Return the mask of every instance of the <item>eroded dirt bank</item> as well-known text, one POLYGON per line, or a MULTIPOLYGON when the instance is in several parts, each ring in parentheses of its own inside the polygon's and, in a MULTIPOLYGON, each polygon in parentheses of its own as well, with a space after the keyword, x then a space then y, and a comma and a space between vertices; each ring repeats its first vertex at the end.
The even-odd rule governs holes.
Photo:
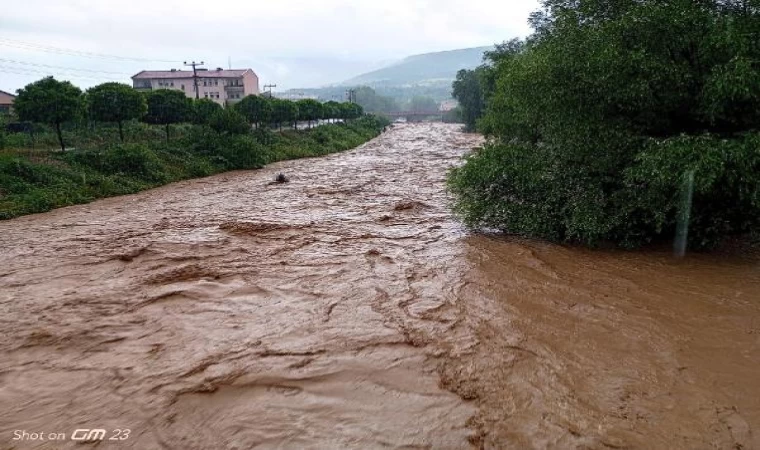
POLYGON ((323 158, 282 163, 260 171, 226 174, 0 223, 0 448, 82 448, 73 441, 14 440, 14 431, 70 433, 78 428, 130 429, 128 439, 88 444, 98 448, 244 449, 255 448, 673 448, 760 448, 760 261, 756 255, 741 257, 723 255, 697 256, 676 263, 665 253, 594 252, 465 233, 449 215, 443 188, 445 170, 479 140, 446 124, 400 126, 355 151, 323 158), (279 170, 293 180, 286 185, 268 185, 279 170))

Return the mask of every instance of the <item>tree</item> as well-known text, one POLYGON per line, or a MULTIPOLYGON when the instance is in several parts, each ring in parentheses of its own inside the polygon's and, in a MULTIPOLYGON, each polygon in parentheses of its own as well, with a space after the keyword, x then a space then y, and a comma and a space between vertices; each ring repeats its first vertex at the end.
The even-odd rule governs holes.
POLYGON ((301 120, 306 120, 310 129, 312 125, 312 121, 316 121, 322 117, 322 103, 316 100, 312 99, 305 99, 297 101, 299 112, 299 116, 301 120))
POLYGON ((455 80, 452 85, 452 95, 459 103, 462 113, 462 117, 467 131, 474 131, 476 127, 476 123, 483 113, 483 100, 479 76, 477 70, 467 70, 463 69, 458 72, 455 80))
POLYGON ((65 152, 65 146, 61 129, 61 124, 77 120, 82 115, 84 108, 84 102, 81 90, 67 81, 58 81, 51 77, 47 77, 28 85, 24 88, 18 90, 18 94, 14 102, 14 109, 20 120, 44 123, 55 127, 61 150, 65 152))
POLYGON ((326 120, 335 119, 339 118, 340 114, 340 103, 333 101, 329 101, 323 104, 323 116, 322 118, 326 120))
POLYGON ((196 124, 208 124, 214 114, 223 109, 221 105, 207 98, 193 100, 193 113, 192 122, 196 124))
POLYGON ((430 112, 439 110, 439 106, 437 102, 433 99, 429 97, 421 96, 416 96, 411 99, 409 109, 413 112, 430 112))
POLYGON ((364 112, 362 106, 358 104, 345 102, 340 104, 340 118, 346 121, 358 118, 362 116, 364 112))
POLYGON ((359 104, 352 104, 351 109, 351 119, 357 119, 362 117, 365 113, 364 108, 359 104))
POLYGON ((272 107, 273 109, 272 99, 263 96, 255 95, 248 95, 233 106, 246 118, 250 124, 254 124, 258 128, 260 125, 268 123, 272 120, 272 107))
POLYGON ((251 129, 250 125, 242 114, 232 108, 221 109, 221 108, 213 113, 207 124, 219 134, 239 135, 248 133, 251 129))
POLYGON ((180 91, 163 89, 158 89, 147 94, 147 104, 148 108, 147 113, 143 119, 147 124, 165 125, 166 138, 168 142, 170 133, 170 125, 187 121, 192 117, 192 100, 186 97, 184 93, 180 91))
POLYGON ((96 86, 89 89, 86 94, 87 105, 91 120, 102 122, 115 122, 118 124, 120 140, 124 143, 123 122, 129 120, 140 119, 147 111, 147 105, 144 96, 129 86, 124 84, 112 82, 108 82, 96 86))
POLYGON ((602 242, 614 242, 622 246, 636 246, 674 236, 684 207, 679 200, 686 179, 694 179, 689 240, 692 246, 705 248, 715 244, 724 236, 745 233, 760 226, 760 156, 758 152, 760 113, 760 45, 760 12, 755 1, 569 0, 543 0, 543 9, 530 18, 536 32, 523 43, 507 44, 488 57, 487 67, 459 74, 453 88, 471 126, 485 104, 485 113, 477 126, 493 140, 452 174, 449 185, 456 198, 456 210, 469 225, 490 227, 528 236, 593 245, 602 242))
POLYGON ((355 101, 365 110, 371 113, 388 113, 398 111, 399 107, 394 99, 386 96, 378 95, 375 90, 367 86, 362 86, 355 89, 355 101))
POLYGON ((281 99, 272 99, 272 120, 281 130, 283 122, 291 123, 297 120, 299 112, 298 107, 293 101, 281 99))

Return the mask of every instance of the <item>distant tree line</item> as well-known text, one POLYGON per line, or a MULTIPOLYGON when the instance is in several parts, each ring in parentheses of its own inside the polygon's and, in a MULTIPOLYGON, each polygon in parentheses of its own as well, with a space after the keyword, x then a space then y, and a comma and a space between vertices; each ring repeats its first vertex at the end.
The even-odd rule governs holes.
POLYGON ((83 92, 69 82, 46 77, 19 90, 14 103, 15 113, 21 121, 47 124, 55 129, 61 149, 66 150, 61 125, 84 120, 117 124, 121 141, 125 140, 123 125, 125 121, 138 120, 146 123, 164 126, 167 141, 170 139, 170 125, 188 122, 208 126, 222 133, 245 133, 253 126, 258 127, 274 126, 282 129, 283 124, 289 124, 296 128, 298 121, 306 121, 309 127, 321 120, 341 120, 346 121, 359 118, 365 113, 359 104, 332 102, 323 103, 310 99, 300 100, 295 102, 262 96, 250 95, 226 108, 208 99, 192 100, 179 91, 161 89, 142 93, 125 84, 111 82, 98 85, 83 92))
MULTIPOLYGON (((400 85, 389 82, 372 83, 371 85, 346 85, 317 88, 290 90, 286 93, 293 95, 305 94, 323 100, 333 100, 346 98, 346 91, 350 89, 361 89, 365 88, 372 89, 375 95, 389 99, 392 103, 382 99, 378 106, 385 102, 385 107, 395 106, 400 109, 380 110, 374 112, 387 112, 402 111, 414 97, 427 97, 438 103, 451 99, 451 83, 443 80, 437 80, 418 85, 400 85)), ((371 112, 364 103, 360 102, 367 112, 371 112)))
POLYGON ((453 171, 449 184, 455 196, 457 213, 471 226, 497 228, 512 233, 552 240, 596 245, 608 241, 628 248, 671 237, 688 220, 690 246, 702 248, 713 246, 726 236, 752 232, 760 225, 760 4, 757 0, 542 0, 542 8, 530 17, 534 32, 528 39, 507 42, 486 55, 483 67, 459 72, 452 87, 468 129, 481 131, 490 138, 489 144, 468 158, 465 165, 453 171), (693 193, 691 204, 682 201, 685 192, 693 193))

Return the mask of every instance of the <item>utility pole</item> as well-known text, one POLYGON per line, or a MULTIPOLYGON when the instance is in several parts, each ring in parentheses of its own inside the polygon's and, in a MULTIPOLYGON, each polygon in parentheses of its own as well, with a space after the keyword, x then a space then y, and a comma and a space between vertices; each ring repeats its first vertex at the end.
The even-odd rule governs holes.
POLYGON ((275 84, 265 84, 263 87, 264 90, 269 90, 268 95, 269 93, 269 98, 272 98, 272 88, 278 86, 275 84))
POLYGON ((194 61, 188 64, 185 60, 184 65, 187 66, 191 66, 193 69, 193 80, 196 99, 199 99, 199 92, 198 83, 197 68, 198 66, 202 66, 205 64, 202 60, 199 64, 194 61))

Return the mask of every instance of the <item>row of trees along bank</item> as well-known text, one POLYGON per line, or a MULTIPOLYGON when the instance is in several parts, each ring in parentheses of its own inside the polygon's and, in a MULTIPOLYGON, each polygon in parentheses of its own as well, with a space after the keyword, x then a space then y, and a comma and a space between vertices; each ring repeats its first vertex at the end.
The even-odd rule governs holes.
POLYGON ((13 106, 19 120, 47 124, 56 130, 61 149, 66 150, 61 128, 63 124, 83 120, 118 124, 120 140, 125 141, 123 123, 130 120, 140 120, 146 123, 164 126, 167 140, 170 136, 170 125, 189 122, 222 130, 226 127, 241 127, 246 124, 257 127, 273 125, 281 129, 284 122, 296 127, 298 121, 307 121, 310 128, 313 122, 321 120, 349 120, 361 117, 363 113, 362 108, 356 104, 332 102, 322 103, 310 99, 300 100, 296 102, 268 97, 251 95, 244 98, 231 108, 223 109, 219 104, 207 99, 195 100, 186 97, 183 92, 172 90, 156 90, 143 94, 124 84, 109 82, 88 89, 85 93, 67 81, 60 81, 48 77, 21 88, 13 106))
POLYGON ((176 91, 159 90, 143 95, 128 86, 110 83, 94 87, 84 94, 69 83, 47 78, 27 86, 18 94, 16 106, 21 119, 35 120, 30 134, 26 122, 2 123, 9 118, 0 116, 0 220, 90 201, 100 198, 131 193, 184 179, 206 176, 230 170, 254 169, 275 161, 324 155, 353 148, 378 135, 389 122, 373 115, 362 115, 361 109, 346 103, 322 104, 312 100, 293 102, 257 97, 246 98, 233 107, 223 108, 208 100, 193 101, 176 91), (314 128, 274 131, 271 126, 298 120, 313 121, 340 119, 314 128), (56 146, 65 143, 67 151, 55 151, 56 146))
POLYGON ((692 248, 710 248, 726 237, 756 231, 760 222, 760 3, 756 0, 573 0, 542 0, 542 8, 530 17, 534 32, 527 40, 507 42, 486 55, 485 64, 475 71, 460 71, 452 88, 468 127, 485 133, 491 140, 450 175, 449 185, 456 198, 456 210, 470 226, 498 228, 511 233, 557 241, 596 245, 608 241, 628 248, 671 238, 690 215, 688 241, 692 248))

